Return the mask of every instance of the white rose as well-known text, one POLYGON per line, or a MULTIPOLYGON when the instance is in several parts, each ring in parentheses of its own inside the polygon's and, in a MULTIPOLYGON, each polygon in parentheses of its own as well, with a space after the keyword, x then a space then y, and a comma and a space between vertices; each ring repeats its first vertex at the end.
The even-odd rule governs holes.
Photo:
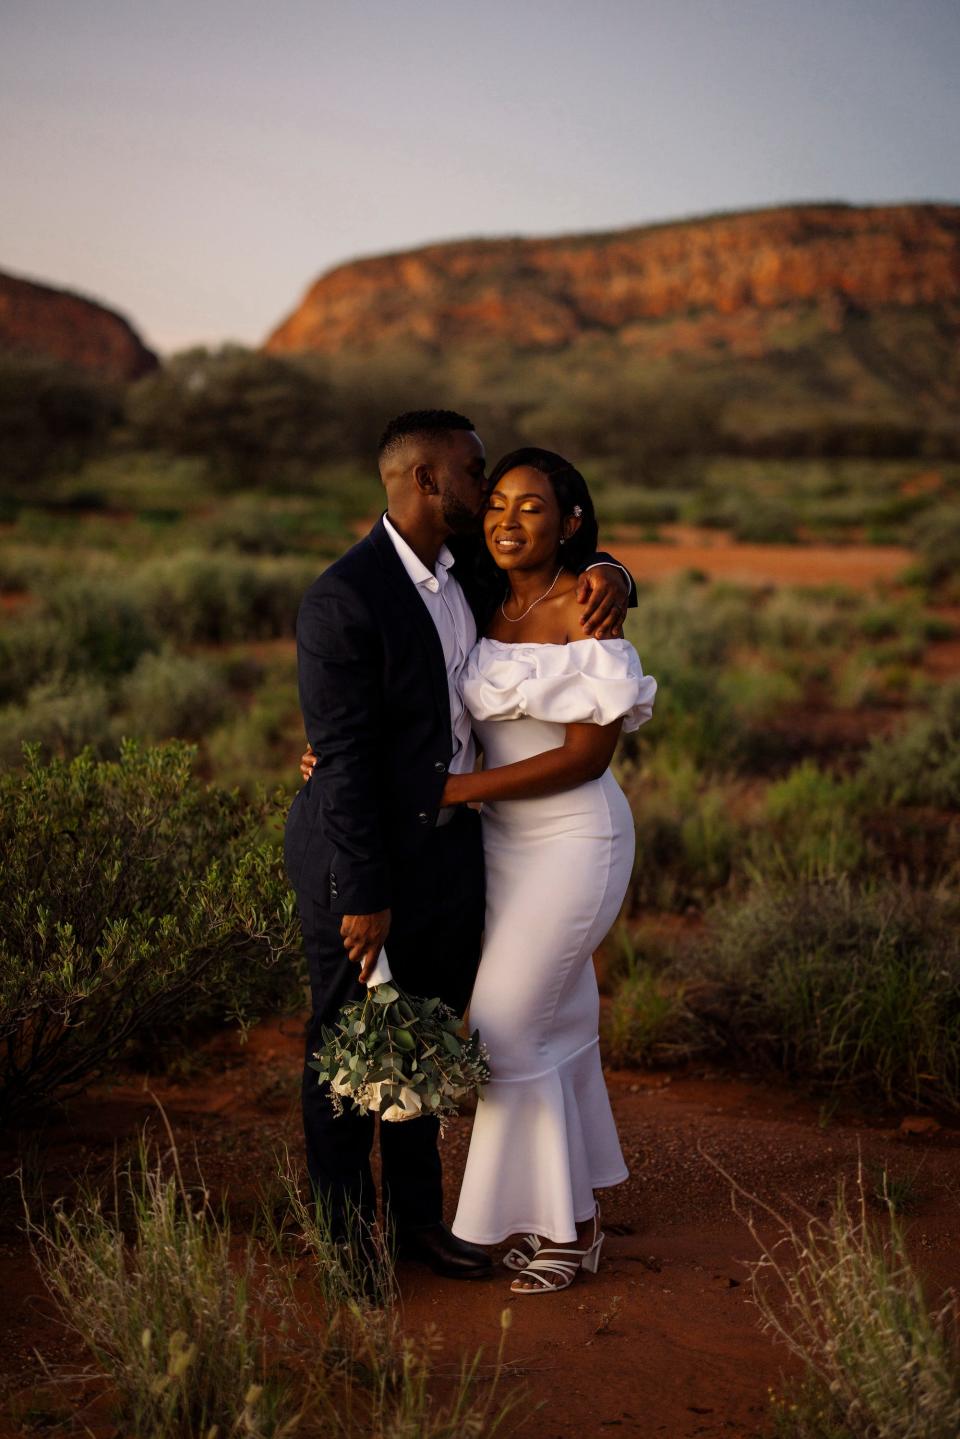
MULTIPOLYGON (((422 1111, 422 1103, 418 1093, 406 1086, 402 1086, 399 1101, 392 1103, 381 1117, 386 1121, 396 1122, 417 1117, 422 1111)), ((389 1085, 389 1081, 380 1081, 367 1087, 367 1108, 375 1112, 379 1111, 384 1085, 389 1085)))

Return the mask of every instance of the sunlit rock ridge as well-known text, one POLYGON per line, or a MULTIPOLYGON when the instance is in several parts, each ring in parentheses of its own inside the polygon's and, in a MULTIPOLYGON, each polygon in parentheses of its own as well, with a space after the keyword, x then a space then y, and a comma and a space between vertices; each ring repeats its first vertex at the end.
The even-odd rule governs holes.
POLYGON ((40 357, 72 365, 109 380, 122 381, 134 379, 156 367, 157 359, 125 318, 103 305, 71 292, 0 272, 0 353, 40 357))
POLYGON ((840 329, 847 314, 893 308, 935 308, 944 324, 960 330, 960 204, 910 204, 858 207, 836 204, 803 204, 646 226, 613 232, 556 237, 457 241, 343 264, 321 276, 265 342, 267 351, 335 353, 414 343, 436 351, 493 342, 524 350, 555 350, 601 335, 653 355, 723 348, 745 355, 767 351, 772 321, 814 311, 826 329, 840 329))

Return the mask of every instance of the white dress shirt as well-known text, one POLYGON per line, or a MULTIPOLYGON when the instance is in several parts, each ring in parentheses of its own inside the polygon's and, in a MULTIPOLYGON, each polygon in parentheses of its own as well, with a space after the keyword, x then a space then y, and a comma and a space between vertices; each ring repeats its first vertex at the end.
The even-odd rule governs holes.
POLYGON ((449 773, 466 773, 474 770, 476 753, 470 718, 462 699, 462 680, 468 657, 476 642, 476 627, 472 612, 457 579, 449 572, 455 560, 446 545, 441 546, 434 571, 426 567, 384 514, 384 527, 408 576, 414 585, 438 632, 445 662, 453 744, 453 754, 449 766, 449 773))

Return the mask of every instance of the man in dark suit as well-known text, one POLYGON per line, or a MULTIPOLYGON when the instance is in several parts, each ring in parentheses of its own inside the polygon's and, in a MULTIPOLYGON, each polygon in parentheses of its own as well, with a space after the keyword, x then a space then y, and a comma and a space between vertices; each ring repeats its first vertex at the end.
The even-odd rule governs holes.
MULTIPOLYGON (((486 489, 484 448, 469 419, 450 411, 417 411, 392 420, 380 441, 379 462, 389 508, 367 537, 322 573, 304 596, 297 623, 299 691, 306 732, 317 761, 310 779, 294 800, 286 825, 286 865, 299 902, 314 1006, 307 1037, 307 1059, 319 1047, 321 1025, 332 1024, 343 1005, 359 997, 383 945, 396 981, 411 993, 439 997, 461 1014, 467 1006, 478 964, 484 919, 484 877, 479 815, 468 808, 440 809, 446 775, 474 768, 473 738, 459 691, 459 673, 495 602, 476 562, 486 489)), ((401 1253, 453 1277, 478 1277, 491 1271, 488 1254, 455 1238, 442 1222, 442 1189, 436 1117, 380 1125, 381 1182, 401 1253)), ((328 1208, 335 1237, 345 1235, 350 1211, 368 1224, 376 1214, 370 1160, 375 1120, 370 1114, 334 1113, 328 1091, 305 1066, 302 1097, 309 1174, 316 1194, 328 1208)), ((581 578, 586 633, 609 633, 625 615, 630 585, 624 570, 598 555, 581 578)))

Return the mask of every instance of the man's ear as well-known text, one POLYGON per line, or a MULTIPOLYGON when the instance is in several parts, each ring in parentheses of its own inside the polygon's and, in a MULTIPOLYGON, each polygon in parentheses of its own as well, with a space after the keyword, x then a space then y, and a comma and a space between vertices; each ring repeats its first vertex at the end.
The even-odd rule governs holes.
POLYGON ((434 495, 439 492, 439 487, 435 478, 432 467, 428 464, 422 462, 413 466, 413 480, 421 494, 434 495))

